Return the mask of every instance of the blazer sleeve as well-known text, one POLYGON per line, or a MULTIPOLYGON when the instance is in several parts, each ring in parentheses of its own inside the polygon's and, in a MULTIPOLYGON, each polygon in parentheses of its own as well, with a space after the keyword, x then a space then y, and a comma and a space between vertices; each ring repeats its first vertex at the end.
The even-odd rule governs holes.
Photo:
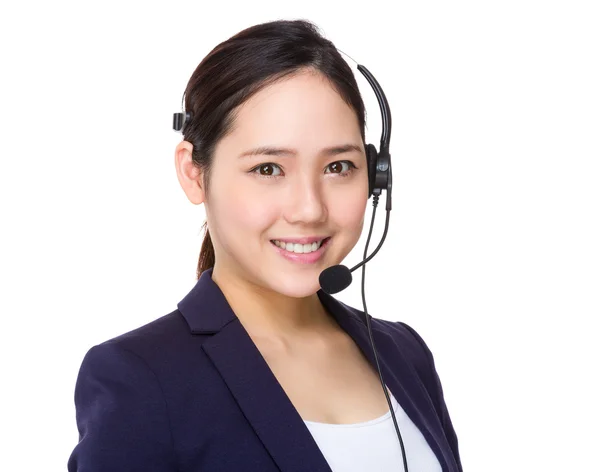
POLYGON ((452 423, 444 398, 443 390, 439 376, 435 367, 434 359, 431 351, 420 335, 411 327, 403 322, 398 322, 410 332, 418 342, 424 351, 426 360, 427 361, 425 366, 426 372, 423 378, 427 383, 427 388, 435 404, 444 432, 457 463, 459 471, 463 471, 460 459, 457 436, 452 423))
POLYGON ((92 347, 85 355, 78 374, 75 389, 76 420, 80 438, 68 460, 68 472, 157 472, 176 471, 170 423, 164 397, 158 379, 144 360, 136 354, 111 341, 92 347))

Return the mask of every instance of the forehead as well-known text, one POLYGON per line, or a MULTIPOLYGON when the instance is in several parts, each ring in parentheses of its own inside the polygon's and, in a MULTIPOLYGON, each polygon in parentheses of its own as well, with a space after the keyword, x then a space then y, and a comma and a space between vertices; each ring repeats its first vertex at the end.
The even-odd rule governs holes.
POLYGON ((354 110, 346 103, 328 80, 320 74, 312 72, 303 72, 280 80, 267 86, 255 94, 237 109, 234 116, 233 130, 228 139, 255 145, 273 144, 292 145, 299 146, 303 144, 308 147, 318 141, 320 146, 329 141, 335 145, 341 140, 354 140, 359 145, 361 137, 358 119, 354 110))

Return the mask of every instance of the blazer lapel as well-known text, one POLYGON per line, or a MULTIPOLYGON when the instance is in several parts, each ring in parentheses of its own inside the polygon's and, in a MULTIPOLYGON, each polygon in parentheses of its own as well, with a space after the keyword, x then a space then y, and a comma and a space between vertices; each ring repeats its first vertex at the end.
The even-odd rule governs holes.
POLYGON ((245 416, 281 471, 305 471, 332 472, 328 464, 299 414, 240 322, 233 322, 203 344, 203 348, 212 360, 224 379, 245 416))

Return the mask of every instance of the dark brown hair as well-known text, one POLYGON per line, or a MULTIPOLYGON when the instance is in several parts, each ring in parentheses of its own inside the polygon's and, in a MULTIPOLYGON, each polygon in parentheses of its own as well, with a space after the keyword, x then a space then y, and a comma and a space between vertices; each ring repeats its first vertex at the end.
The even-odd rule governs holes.
MULTIPOLYGON (((183 138, 194 145, 192 156, 193 162, 203 173, 203 187, 208 200, 211 166, 215 148, 219 140, 232 130, 235 110, 254 94, 278 80, 307 69, 313 69, 326 77, 346 103, 356 112, 363 142, 365 138, 365 115, 364 104, 352 71, 332 42, 325 38, 314 24, 305 20, 279 20, 256 25, 243 30, 215 47, 199 64, 189 80, 184 95, 184 110, 191 113, 191 119, 184 125, 183 138)), ((215 256, 209 232, 205 221, 205 235, 202 245, 196 274, 199 279, 202 272, 214 266, 215 256)))

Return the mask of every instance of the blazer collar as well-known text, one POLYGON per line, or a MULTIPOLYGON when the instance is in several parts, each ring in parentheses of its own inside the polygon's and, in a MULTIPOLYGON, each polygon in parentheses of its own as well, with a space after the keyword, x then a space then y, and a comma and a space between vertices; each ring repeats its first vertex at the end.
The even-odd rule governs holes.
MULTIPOLYGON (((316 472, 331 472, 330 468, 307 427, 227 301, 222 291, 212 279, 212 268, 203 272, 193 288, 177 305, 193 334, 214 334, 208 337, 202 336, 202 348, 215 365, 248 420, 281 471, 286 472, 305 470, 316 472)), ((440 462, 443 472, 458 470, 431 401, 414 368, 401 354, 395 340, 387 330, 378 327, 377 319, 372 319, 373 334, 384 381, 408 415, 421 431, 440 462)), ((353 339, 375 369, 377 364, 370 342, 363 312, 352 308, 320 290, 316 293, 324 307, 353 339)))

